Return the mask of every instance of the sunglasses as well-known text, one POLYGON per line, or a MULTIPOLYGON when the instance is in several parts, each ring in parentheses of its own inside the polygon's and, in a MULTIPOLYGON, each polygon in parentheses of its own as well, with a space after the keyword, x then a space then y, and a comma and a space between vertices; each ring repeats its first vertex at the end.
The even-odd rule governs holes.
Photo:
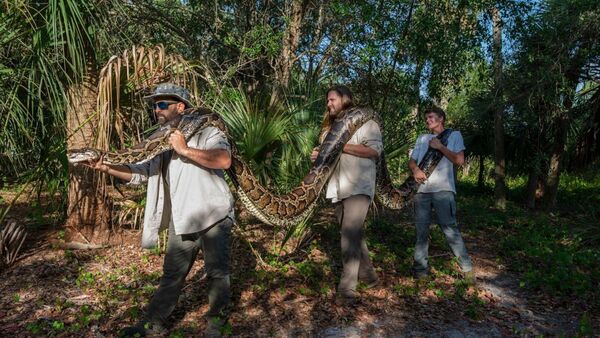
POLYGON ((158 109, 156 108, 163 110, 167 109, 171 104, 175 104, 180 102, 178 101, 160 101, 152 104, 153 109, 158 109))

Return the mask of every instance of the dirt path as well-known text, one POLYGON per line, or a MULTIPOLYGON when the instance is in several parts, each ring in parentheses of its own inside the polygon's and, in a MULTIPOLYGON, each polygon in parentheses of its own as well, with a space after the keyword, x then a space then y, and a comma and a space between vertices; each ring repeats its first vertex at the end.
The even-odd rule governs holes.
MULTIPOLYGON (((331 326, 318 330, 317 336, 330 338, 353 337, 436 337, 463 338, 518 336, 570 336, 578 331, 579 319, 574 309, 560 308, 544 308, 539 306, 538 300, 532 300, 533 304, 529 304, 530 295, 519 287, 519 281, 515 276, 486 266, 485 259, 474 256, 478 263, 476 288, 487 300, 483 316, 477 320, 461 318, 457 318, 451 315, 441 319, 410 318, 410 313, 406 317, 395 314, 381 317, 371 321, 360 322, 353 325, 341 326, 331 326)), ((429 308, 433 317, 440 310, 435 308, 429 308)), ((291 336, 295 336, 294 332, 289 332, 291 336)), ((428 305, 418 304, 419 307, 428 305)))

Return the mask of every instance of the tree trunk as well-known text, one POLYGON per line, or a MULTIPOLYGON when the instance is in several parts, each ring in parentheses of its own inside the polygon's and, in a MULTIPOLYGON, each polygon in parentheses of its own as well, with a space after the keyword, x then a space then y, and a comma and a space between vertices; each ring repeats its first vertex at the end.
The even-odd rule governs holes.
MULTIPOLYGON (((83 242, 107 239, 110 222, 110 207, 107 201, 105 177, 82 165, 77 166, 69 165, 69 178, 68 201, 66 227, 68 240, 83 241, 83 242)), ((72 85, 69 89, 69 102, 66 110, 67 116, 67 135, 69 135, 67 142, 67 149, 77 149, 94 145, 95 137, 94 132, 95 120, 92 116, 96 110, 97 88, 97 72, 92 62, 88 62, 87 74, 80 83, 72 85)))
POLYGON ((536 204, 536 193, 538 182, 538 173, 536 168, 532 167, 529 172, 528 176, 528 180, 527 184, 525 202, 525 206, 530 209, 534 209, 536 204))
POLYGON ((462 176, 464 177, 468 177, 470 172, 472 157, 467 157, 466 159, 465 157, 465 162, 462 168, 462 176))
MULTIPOLYGON (((315 31, 312 36, 312 40, 310 44, 310 51, 308 54, 308 75, 312 77, 309 81, 316 81, 319 77, 316 71, 317 69, 315 63, 315 56, 320 44, 322 43, 323 35, 323 31, 325 19, 325 9, 324 11, 325 3, 320 1, 317 12, 318 18, 317 16, 315 31)), ((324 58, 327 56, 325 54, 321 56, 324 58)))
MULTIPOLYGON (((567 139, 567 136, 569 124, 567 113, 564 111, 558 119, 556 126, 555 139, 550 159, 544 194, 543 207, 548 210, 556 205, 556 199, 558 191, 562 162, 567 139)), ((566 106, 571 107, 570 103, 566 106)))
POLYGON ((485 176, 484 178, 485 168, 485 161, 484 163, 485 158, 483 155, 479 155, 479 165, 478 178, 477 185, 479 189, 483 189, 485 182, 484 184, 485 176))
POLYGON ((494 115, 494 152, 495 168, 494 172, 495 186, 494 196, 495 198, 495 207, 501 210, 506 208, 505 158, 504 141, 504 137, 503 114, 504 110, 503 97, 503 77, 502 36, 502 20, 498 8, 494 7, 492 10, 493 24, 493 38, 494 70, 495 92, 496 101, 494 115))
POLYGON ((305 0, 292 0, 289 9, 288 14, 286 15, 289 21, 284 32, 282 51, 276 65, 276 81, 271 97, 271 104, 275 103, 285 92, 288 89, 292 68, 296 60, 296 56, 295 54, 300 42, 302 22, 308 2, 305 0))
POLYGON ((421 80, 420 82, 423 67, 423 63, 418 61, 417 61, 415 65, 415 76, 413 84, 413 93, 415 100, 415 104, 411 112, 411 116, 410 121, 416 126, 419 121, 419 112, 420 94, 421 80))
MULTIPOLYGON (((396 43, 396 51, 394 55, 390 75, 390 82, 387 86, 391 86, 393 81, 397 66, 400 59, 403 55, 405 51, 403 41, 408 35, 413 18, 413 14, 415 7, 416 1, 412 0, 408 13, 408 14, 403 26, 402 33, 396 43)), ((420 86, 420 81, 422 66, 422 62, 417 59, 415 62, 416 69, 415 74, 415 83, 417 84, 416 96, 417 107, 420 100, 419 92, 420 86)), ((387 99, 390 94, 391 93, 387 92, 383 97, 383 100, 380 111, 386 111, 386 107, 387 99)))

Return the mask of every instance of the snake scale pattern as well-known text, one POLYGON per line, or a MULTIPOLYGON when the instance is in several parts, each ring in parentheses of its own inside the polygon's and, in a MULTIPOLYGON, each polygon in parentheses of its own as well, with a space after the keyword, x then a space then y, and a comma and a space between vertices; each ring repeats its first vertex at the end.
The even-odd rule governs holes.
MULTIPOLYGON (((264 223, 281 226, 289 226, 297 224, 311 215, 317 207, 317 200, 341 156, 343 147, 357 130, 367 121, 374 120, 381 126, 381 121, 375 111, 369 108, 357 107, 348 109, 343 118, 335 120, 321 145, 319 154, 308 173, 297 186, 288 193, 279 195, 273 193, 259 183, 248 165, 239 154, 223 120, 218 114, 203 108, 192 108, 185 111, 183 115, 163 125, 147 138, 133 147, 113 152, 105 152, 89 148, 69 151, 68 156, 69 163, 75 163, 99 159, 102 155, 104 163, 115 164, 140 163, 146 162, 161 153, 172 149, 168 141, 169 135, 175 130, 180 130, 187 140, 204 127, 213 126, 223 131, 228 138, 232 148, 232 164, 227 173, 231 180, 241 201, 250 212, 264 223)), ((398 187, 393 186, 387 167, 383 152, 377 164, 377 199, 386 207, 397 210, 403 208, 409 203, 420 185, 410 176, 398 187)), ((431 174, 443 156, 439 151, 429 148, 419 166, 427 176, 431 174)), ((451 131, 448 129, 437 137, 446 145, 447 139, 451 131)))

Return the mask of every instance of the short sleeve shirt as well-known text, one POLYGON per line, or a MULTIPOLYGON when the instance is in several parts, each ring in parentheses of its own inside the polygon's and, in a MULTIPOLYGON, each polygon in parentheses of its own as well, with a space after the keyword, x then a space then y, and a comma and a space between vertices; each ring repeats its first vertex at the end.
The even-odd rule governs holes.
MULTIPOLYGON (((430 176, 418 189, 418 193, 428 193, 444 191, 451 191, 456 193, 454 174, 454 168, 453 163, 444 156, 438 164, 430 176)), ((416 141, 415 147, 410 157, 418 163, 422 160, 429 147, 429 141, 438 135, 435 134, 421 134, 416 141)), ((461 133, 458 131, 453 131, 448 138, 447 148, 451 151, 457 153, 465 150, 463 139, 461 133)))
MULTIPOLYGON (((366 195, 373 199, 375 192, 376 166, 376 160, 371 158, 365 158, 343 153, 330 179, 327 187, 326 198, 331 199, 335 203, 351 196, 361 194, 366 195)), ((383 147, 381 131, 377 123, 373 121, 368 121, 358 129, 347 143, 350 144, 362 144, 376 150, 378 154, 381 154, 383 147)))
MULTIPOLYGON (((167 161, 165 153, 150 161, 140 165, 128 165, 132 172, 132 178, 129 184, 137 184, 148 182, 147 196, 144 219, 144 228, 142 236, 142 247, 149 248, 156 245, 159 229, 168 226, 169 220, 173 220, 176 235, 193 233, 204 230, 227 216, 233 218, 233 197, 225 180, 223 170, 218 170, 206 168, 186 158, 173 153, 168 163, 168 170, 163 170, 164 165, 167 161)), ((206 127, 187 142, 188 146, 199 149, 224 149, 230 152, 230 146, 225 135, 219 129, 212 127, 206 127)))

